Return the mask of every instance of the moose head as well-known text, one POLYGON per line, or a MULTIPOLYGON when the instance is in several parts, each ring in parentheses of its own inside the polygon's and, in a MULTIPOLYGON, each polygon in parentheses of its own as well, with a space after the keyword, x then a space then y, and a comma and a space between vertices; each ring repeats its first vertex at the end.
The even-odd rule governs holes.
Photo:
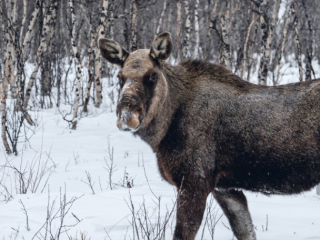
POLYGON ((118 74, 119 84, 120 87, 119 92, 117 106, 117 125, 120 130, 134 132, 148 125, 155 115, 158 110, 162 108, 164 99, 168 91, 167 83, 164 75, 161 70, 163 63, 169 56, 172 50, 172 41, 170 33, 164 32, 156 37, 152 43, 150 49, 141 49, 130 53, 122 46, 118 43, 112 40, 103 38, 99 39, 98 43, 102 56, 108 61, 121 67, 121 69, 118 74))

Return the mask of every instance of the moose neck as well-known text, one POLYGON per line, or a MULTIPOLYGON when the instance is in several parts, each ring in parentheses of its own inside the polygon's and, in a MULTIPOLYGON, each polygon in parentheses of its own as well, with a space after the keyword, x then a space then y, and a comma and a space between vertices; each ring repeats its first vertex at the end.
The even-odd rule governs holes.
POLYGON ((168 88, 168 92, 163 104, 162 108, 158 111, 148 125, 144 128, 139 130, 133 134, 139 136, 152 147, 153 151, 157 152, 160 143, 167 133, 167 131, 170 126, 171 120, 175 112, 178 108, 180 104, 180 98, 182 91, 180 91, 184 88, 183 79, 183 73, 185 69, 179 66, 172 66, 166 63, 161 67, 161 69, 163 74, 166 79, 168 88))

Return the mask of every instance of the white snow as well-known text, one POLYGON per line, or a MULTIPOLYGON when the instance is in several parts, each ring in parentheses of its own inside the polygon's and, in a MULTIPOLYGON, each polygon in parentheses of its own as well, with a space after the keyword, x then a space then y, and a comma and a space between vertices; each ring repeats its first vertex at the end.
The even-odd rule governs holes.
MULTIPOLYGON (((60 115, 53 110, 46 110, 40 113, 42 121, 35 134, 30 141, 30 146, 17 157, 7 157, 11 165, 19 167, 21 162, 23 166, 29 165, 37 152, 42 151, 42 159, 46 161, 48 153, 50 156, 49 166, 55 165, 54 171, 49 179, 47 187, 41 192, 44 181, 42 181, 36 193, 15 194, 15 181, 12 169, 5 168, 5 172, 11 172, 11 178, 7 177, 1 178, 2 183, 9 187, 14 194, 14 199, 8 202, 0 201, 0 239, 10 239, 9 235, 14 233, 13 229, 19 229, 18 239, 31 239, 45 221, 48 201, 48 188, 50 188, 50 202, 59 196, 60 188, 67 189, 67 200, 84 195, 75 202, 66 218, 67 224, 75 224, 76 220, 71 213, 73 213, 82 220, 79 224, 68 231, 69 236, 75 237, 77 233, 84 232, 92 239, 107 239, 106 229, 112 239, 123 239, 128 227, 128 234, 132 234, 130 222, 132 214, 126 203, 129 199, 129 189, 118 186, 113 190, 108 189, 108 175, 105 160, 109 161, 108 154, 108 142, 114 150, 114 163, 117 169, 112 176, 112 181, 116 183, 121 182, 124 177, 124 170, 133 181, 133 187, 130 191, 137 210, 144 200, 150 214, 157 211, 156 200, 150 190, 142 167, 144 162, 147 176, 152 190, 157 196, 161 196, 161 213, 164 218, 167 206, 170 210, 174 204, 175 192, 172 186, 162 180, 158 172, 155 156, 147 145, 138 138, 134 138, 131 134, 119 131, 116 126, 116 118, 115 113, 103 113, 95 117, 81 119, 78 130, 72 131, 67 128, 67 122, 54 120, 60 115), (30 231, 26 231, 26 218, 21 208, 20 198, 28 212, 30 231), (86 171, 91 175, 95 196, 87 184, 86 171)), ((268 197, 258 194, 246 193, 249 205, 257 233, 258 239, 291 239, 320 239, 320 199, 316 194, 314 190, 295 196, 276 196, 268 197)), ((233 239, 226 217, 222 217, 216 226, 215 233, 216 239, 233 239)), ((1 155, 1 166, 6 161, 2 150, 1 155)), ((168 230, 166 239, 170 239, 172 232, 168 230)), ((204 239, 211 239, 207 230, 204 239)), ((61 239, 68 239, 67 235, 63 234, 61 239)), ((201 233, 200 229, 197 239, 200 239, 201 233)), ((57 221, 54 226, 59 226, 57 221)), ((1 177, 4 170, 1 169, 1 177)), ((174 227, 174 223, 170 226, 174 227)))
MULTIPOLYGON (((132 239, 132 214, 128 206, 130 200, 129 189, 121 186, 127 178, 133 186, 130 190, 136 213, 144 202, 151 221, 156 222, 158 213, 157 200, 154 195, 161 197, 161 217, 164 218, 166 213, 174 206, 176 193, 173 186, 162 180, 158 171, 155 155, 147 144, 130 133, 119 131, 116 125, 116 114, 112 111, 114 107, 105 96, 101 111, 90 106, 91 115, 80 120, 77 131, 69 130, 68 126, 56 109, 42 110, 32 114, 37 117, 38 124, 33 135, 28 143, 19 145, 20 152, 18 156, 6 156, 3 148, 0 149, 0 239, 20 239, 31 240, 46 220, 48 201, 50 206, 56 200, 53 212, 58 210, 60 199, 60 188, 63 195, 65 187, 68 202, 72 197, 81 197, 73 205, 65 218, 65 224, 70 225, 77 223, 76 219, 72 214, 82 221, 75 226, 66 227, 67 233, 62 233, 60 239, 80 239, 80 233, 86 234, 88 239, 96 240, 105 239, 132 239), (19 179, 16 171, 10 167, 15 167, 25 174, 27 178, 31 176, 32 182, 36 182, 36 175, 39 162, 40 167, 47 170, 36 191, 32 193, 30 186, 26 194, 18 194, 19 184, 19 179), (110 168, 112 156, 114 160, 114 171, 112 175, 113 190, 110 190, 108 164, 110 168), (26 230, 26 218, 20 200, 24 205, 27 212, 30 230, 26 230), (5 201, 6 192, 3 186, 12 194, 13 200, 5 201), (94 194, 88 184, 87 175, 91 177, 94 194), (35 164, 34 168, 29 168, 31 164, 35 164)), ((268 197, 260 194, 245 192, 257 234, 259 240, 279 239, 284 240, 320 239, 320 199, 314 190, 294 196, 274 196, 268 197)), ((235 239, 224 215, 216 225, 214 239, 235 239)), ((168 224, 166 239, 171 239, 175 224, 173 215, 168 224)), ((52 223, 53 234, 59 226, 59 218, 52 223)), ((206 228, 203 239, 212 239, 206 228)), ((221 209, 216 205, 217 217, 222 214, 221 209)), ((201 239, 202 225, 196 239, 201 239)), ((284 75, 282 83, 290 81, 284 75)), ((66 105, 61 109, 69 109, 66 105)), ((213 207, 217 204, 213 201, 213 207)), ((43 237, 45 232, 42 228, 43 237)))

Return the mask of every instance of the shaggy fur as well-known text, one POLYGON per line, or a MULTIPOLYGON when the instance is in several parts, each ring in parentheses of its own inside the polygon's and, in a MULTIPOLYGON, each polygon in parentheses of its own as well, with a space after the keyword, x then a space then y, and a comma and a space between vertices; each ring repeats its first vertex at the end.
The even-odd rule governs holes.
MULTIPOLYGON (((170 35, 166 33, 158 36, 151 46, 151 50, 139 50, 128 55, 122 63, 123 56, 111 61, 123 66, 119 73, 121 82, 134 81, 130 86, 134 89, 122 94, 117 107, 118 121, 124 121, 121 112, 125 109, 129 114, 128 129, 148 143, 156 154, 160 172, 164 179, 182 190, 178 200, 177 220, 174 239, 194 239, 202 220, 208 194, 212 193, 228 218, 235 235, 239 240, 252 240, 256 238, 245 196, 241 190, 255 191, 265 194, 294 194, 310 189, 320 182, 320 80, 285 85, 275 87, 259 86, 244 81, 222 66, 199 61, 187 61, 175 66, 163 62, 169 55, 172 45, 170 35), (130 127, 130 116, 138 116, 140 122, 139 126, 130 127), (153 48, 163 52, 158 59, 153 48)), ((104 45, 100 43, 101 51, 106 51, 104 45)))

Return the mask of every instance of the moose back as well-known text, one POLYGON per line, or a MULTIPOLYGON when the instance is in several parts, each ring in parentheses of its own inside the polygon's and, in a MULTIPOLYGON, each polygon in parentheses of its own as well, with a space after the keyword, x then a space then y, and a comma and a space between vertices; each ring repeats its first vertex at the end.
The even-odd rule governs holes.
POLYGON ((241 190, 246 190, 269 194, 296 194, 310 189, 320 182, 320 80, 273 87, 255 85, 241 79, 222 66, 200 61, 187 61, 174 66, 165 62, 172 50, 172 40, 170 34, 166 32, 157 36, 149 49, 141 49, 129 54, 120 44, 108 39, 99 39, 99 45, 102 56, 108 61, 121 67, 118 75, 120 88, 117 110, 117 125, 121 131, 129 131, 139 136, 148 143, 156 154, 159 170, 164 179, 182 190, 178 196, 177 220, 173 239, 194 239, 201 223, 205 208, 207 197, 211 192, 227 216, 235 236, 240 240, 255 240, 256 236, 249 211, 246 198, 241 190))

